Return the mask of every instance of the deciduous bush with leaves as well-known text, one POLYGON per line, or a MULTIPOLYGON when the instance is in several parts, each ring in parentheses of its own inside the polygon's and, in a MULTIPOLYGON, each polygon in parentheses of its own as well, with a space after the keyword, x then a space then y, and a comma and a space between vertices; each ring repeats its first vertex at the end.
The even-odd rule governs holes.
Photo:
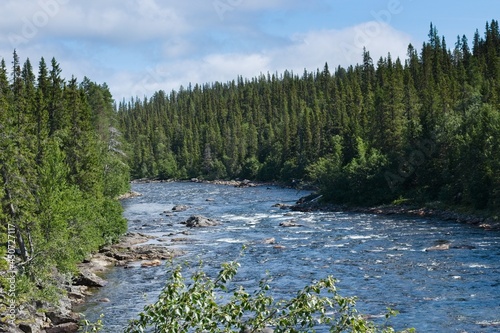
MULTIPOLYGON (((184 269, 180 266, 171 266, 168 280, 156 303, 146 306, 138 319, 131 321, 126 331, 127 333, 150 332, 174 333, 187 332, 264 332, 268 331, 281 332, 319 332, 384 333, 395 332, 393 328, 386 325, 382 327, 368 320, 357 312, 355 307, 356 301, 354 297, 344 297, 338 294, 334 278, 328 277, 308 285, 288 299, 276 300, 272 295, 268 281, 262 280, 254 290, 249 291, 233 282, 239 266, 236 261, 223 264, 216 277, 209 277, 201 264, 189 278, 183 276, 184 269)), ((386 319, 393 315, 395 311, 389 310, 386 319)), ((414 332, 413 328, 403 332, 414 332)))

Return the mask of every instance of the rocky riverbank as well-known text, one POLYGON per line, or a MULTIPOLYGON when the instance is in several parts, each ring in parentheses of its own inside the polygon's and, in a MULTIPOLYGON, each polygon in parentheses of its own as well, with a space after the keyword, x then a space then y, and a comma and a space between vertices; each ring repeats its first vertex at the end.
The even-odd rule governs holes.
MULTIPOLYGON (((15 326, 0 323, 0 332, 25 333, 68 333, 78 331, 82 319, 80 314, 73 312, 74 306, 85 302, 87 296, 91 295, 95 289, 105 286, 107 282, 102 277, 111 267, 120 266, 125 269, 134 264, 139 264, 143 267, 160 266, 164 261, 183 254, 183 252, 152 244, 147 243, 156 237, 138 233, 127 233, 119 243, 102 248, 99 252, 91 256, 78 266, 79 273, 69 283, 61 276, 61 284, 66 292, 57 305, 39 301, 33 304, 21 305, 18 309, 15 326)), ((108 302, 104 298, 101 302, 108 302)))
POLYGON ((321 195, 316 194, 312 194, 301 199, 289 209, 296 211, 341 211, 385 215, 397 215, 427 218, 436 218, 447 221, 454 221, 474 225, 487 230, 500 230, 500 218, 497 216, 485 216, 477 214, 467 213, 462 213, 451 210, 401 205, 386 205, 374 207, 356 207, 345 205, 337 205, 323 202, 321 195))
MULTIPOLYGON (((189 180, 172 180, 174 179, 167 180, 163 180, 144 178, 146 179, 136 179, 131 181, 132 184, 162 183, 177 182, 188 182, 219 185, 239 187, 243 187, 270 186, 295 187, 299 186, 294 182, 286 183, 268 182, 252 181, 247 179, 239 180, 241 179, 231 180, 219 180, 221 179, 213 180, 208 180, 197 178, 193 178, 189 180)), ((300 187, 305 190, 310 189, 309 186, 300 187)))

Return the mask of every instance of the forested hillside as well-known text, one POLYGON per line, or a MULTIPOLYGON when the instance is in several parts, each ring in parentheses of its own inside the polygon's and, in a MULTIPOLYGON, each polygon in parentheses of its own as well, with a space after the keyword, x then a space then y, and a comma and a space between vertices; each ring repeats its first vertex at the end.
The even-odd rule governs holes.
MULTIPOLYGON (((128 166, 123 163, 118 131, 113 126, 114 109, 111 95, 106 85, 98 85, 86 78, 80 83, 74 78, 68 81, 62 79, 60 66, 54 58, 49 65, 41 58, 37 76, 28 58, 22 65, 18 55, 14 52, 11 70, 7 69, 4 58, 0 63, 0 243, 8 245, 1 247, 0 287, 20 304, 25 304, 31 299, 44 299, 61 294, 57 289, 59 278, 56 269, 61 273, 73 273, 76 269, 76 264, 91 252, 112 241, 126 231, 126 222, 123 218, 121 207, 115 196, 128 190, 128 166), (10 285, 13 273, 16 278, 16 286, 10 285)), ((2 309, 10 300, 2 296, 2 309)))
POLYGON ((327 65, 316 72, 269 74, 250 79, 238 78, 234 81, 182 87, 168 94, 161 90, 149 98, 131 100, 117 105, 120 127, 130 145, 130 164, 133 178, 153 177, 166 178, 246 178, 262 180, 281 180, 302 179, 318 182, 326 199, 359 204, 374 204, 401 199, 421 201, 439 201, 481 209, 500 207, 500 35, 498 21, 487 22, 484 36, 477 31, 470 43, 466 36, 459 37, 450 48, 432 24, 428 40, 419 50, 410 44, 407 59, 394 59, 390 56, 373 60, 367 50, 362 54, 358 65, 331 70, 327 65))

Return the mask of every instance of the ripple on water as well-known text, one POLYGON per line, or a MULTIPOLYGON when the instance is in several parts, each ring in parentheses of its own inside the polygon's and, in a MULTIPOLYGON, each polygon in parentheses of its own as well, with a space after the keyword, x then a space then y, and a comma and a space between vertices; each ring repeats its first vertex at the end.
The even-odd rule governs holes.
MULTIPOLYGON (((243 257, 239 258, 241 267, 236 279, 247 288, 252 288, 263 278, 269 277, 278 297, 285 297, 313 281, 331 275, 340 280, 338 284, 340 295, 357 296, 359 311, 377 317, 389 307, 399 310, 401 314, 390 321, 400 330, 408 323, 420 332, 498 332, 500 320, 500 234, 446 221, 391 217, 337 212, 301 213, 282 211, 271 206, 278 202, 292 202, 305 193, 275 188, 268 190, 264 188, 238 189, 226 186, 184 183, 164 183, 160 184, 133 184, 133 190, 142 193, 142 197, 124 202, 125 215, 131 222, 131 227, 148 223, 155 226, 149 230, 160 236, 184 229, 176 224, 169 226, 185 215, 176 215, 172 221, 154 222, 164 210, 170 209, 176 204, 186 204, 209 218, 215 218, 224 222, 220 227, 201 230, 190 230, 197 243, 181 245, 187 253, 180 261, 191 260, 196 263, 201 258, 210 268, 211 274, 218 271, 220 263, 238 258, 243 243, 249 245, 243 257), (471 245, 468 247, 430 252, 421 251, 441 240, 448 241, 452 245, 471 245), (297 228, 279 228, 279 221, 294 219, 304 226, 297 228), (271 245, 262 244, 262 240, 272 238, 285 248, 276 249, 271 245), (213 201, 205 201, 209 196, 213 201)), ((105 314, 106 332, 112 333, 123 332, 122 326, 158 294, 166 277, 166 267, 148 269, 134 268, 128 270, 117 268, 108 275, 109 286, 101 289, 94 299, 110 298, 110 304, 92 304, 84 310, 89 319, 96 320, 101 312, 105 314), (147 295, 147 302, 142 297, 143 293, 147 295)))

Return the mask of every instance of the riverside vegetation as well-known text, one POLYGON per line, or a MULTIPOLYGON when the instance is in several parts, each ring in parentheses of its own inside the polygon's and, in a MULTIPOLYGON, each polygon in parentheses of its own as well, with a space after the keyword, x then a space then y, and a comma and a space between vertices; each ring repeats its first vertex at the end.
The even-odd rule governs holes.
POLYGON ((120 149, 119 132, 113 127, 114 117, 112 98, 106 85, 99 85, 86 78, 80 83, 73 77, 68 82, 62 78, 59 64, 53 58, 49 68, 44 59, 40 60, 37 77, 28 58, 23 65, 14 51, 10 78, 3 58, 0 64, 0 243, 10 244, 8 257, 5 246, 0 247, 0 287, 11 292, 2 295, 0 310, 3 323, 17 324, 21 319, 18 315, 23 307, 36 301, 46 301, 55 304, 76 271, 78 263, 100 247, 114 241, 127 230, 126 220, 122 216, 121 204, 114 198, 129 189, 128 167, 124 162, 124 156, 120 149), (9 281, 15 276, 15 285, 9 281))
POLYGON ((444 38, 439 36, 436 27, 431 25, 428 42, 423 43, 420 54, 415 46, 409 45, 407 59, 394 59, 390 56, 373 60, 367 50, 363 52, 360 64, 346 68, 338 67, 332 72, 327 64, 316 72, 269 74, 249 79, 239 77, 236 81, 189 86, 167 93, 159 91, 149 98, 121 102, 118 106, 118 117, 125 139, 129 144, 129 163, 133 178, 187 178, 196 177, 208 179, 240 178, 288 181, 301 179, 318 183, 325 199, 340 204, 372 205, 394 202, 440 202, 476 210, 497 210, 500 205, 500 69, 500 35, 498 21, 487 22, 484 37, 476 31, 471 44, 465 35, 458 38, 450 50, 444 38))
MULTIPOLYGON (((167 93, 159 91, 149 98, 135 98, 115 104, 107 86, 94 83, 89 78, 64 80, 55 58, 48 66, 42 57, 36 76, 28 59, 22 65, 15 51, 10 74, 3 59, 0 64, 0 242, 6 244, 15 239, 16 249, 7 256, 7 246, 1 246, 1 263, 0 284, 4 290, 12 289, 7 275, 14 273, 16 280, 14 289, 16 306, 39 300, 55 302, 76 270, 76 265, 91 253, 119 238, 127 229, 116 196, 128 190, 128 178, 223 179, 239 178, 288 181, 299 179, 317 183, 325 200, 361 205, 372 205, 392 202, 439 203, 492 213, 500 206, 500 40, 499 21, 488 22, 483 37, 476 30, 471 45, 466 36, 458 37, 451 50, 432 24, 428 42, 423 44, 420 53, 410 44, 407 59, 379 58, 375 64, 368 51, 364 50, 360 64, 346 68, 338 67, 332 72, 327 64, 316 72, 269 74, 250 79, 239 77, 236 81, 191 86, 167 93)), ((166 288, 181 288, 161 296, 159 303, 148 308, 136 325, 155 323, 161 328, 162 301, 173 295, 181 295, 184 284, 178 279, 179 270, 173 270, 172 281, 166 288)), ((259 292, 230 310, 252 309, 263 316, 273 302, 262 301, 258 307, 251 308, 264 294, 259 292)), ((317 288, 334 289, 329 279, 321 286, 313 285, 303 290, 304 302, 331 306, 331 301, 312 297, 317 288)), ((223 286, 198 274, 192 277, 210 290, 223 286)), ((3 297, 0 306, 3 314, 8 307, 8 297, 3 297)), ((282 309, 293 322, 299 313, 282 309)), ((192 295, 174 301, 188 305, 192 295)), ((365 332, 357 327, 346 327, 344 331, 365 332)), ((223 270, 223 276, 233 276, 235 270, 223 270)), ((222 316, 222 307, 213 313, 222 316)), ((209 305, 215 307, 210 298, 205 298, 209 305)), ((341 299, 334 291, 333 301, 341 299)))

